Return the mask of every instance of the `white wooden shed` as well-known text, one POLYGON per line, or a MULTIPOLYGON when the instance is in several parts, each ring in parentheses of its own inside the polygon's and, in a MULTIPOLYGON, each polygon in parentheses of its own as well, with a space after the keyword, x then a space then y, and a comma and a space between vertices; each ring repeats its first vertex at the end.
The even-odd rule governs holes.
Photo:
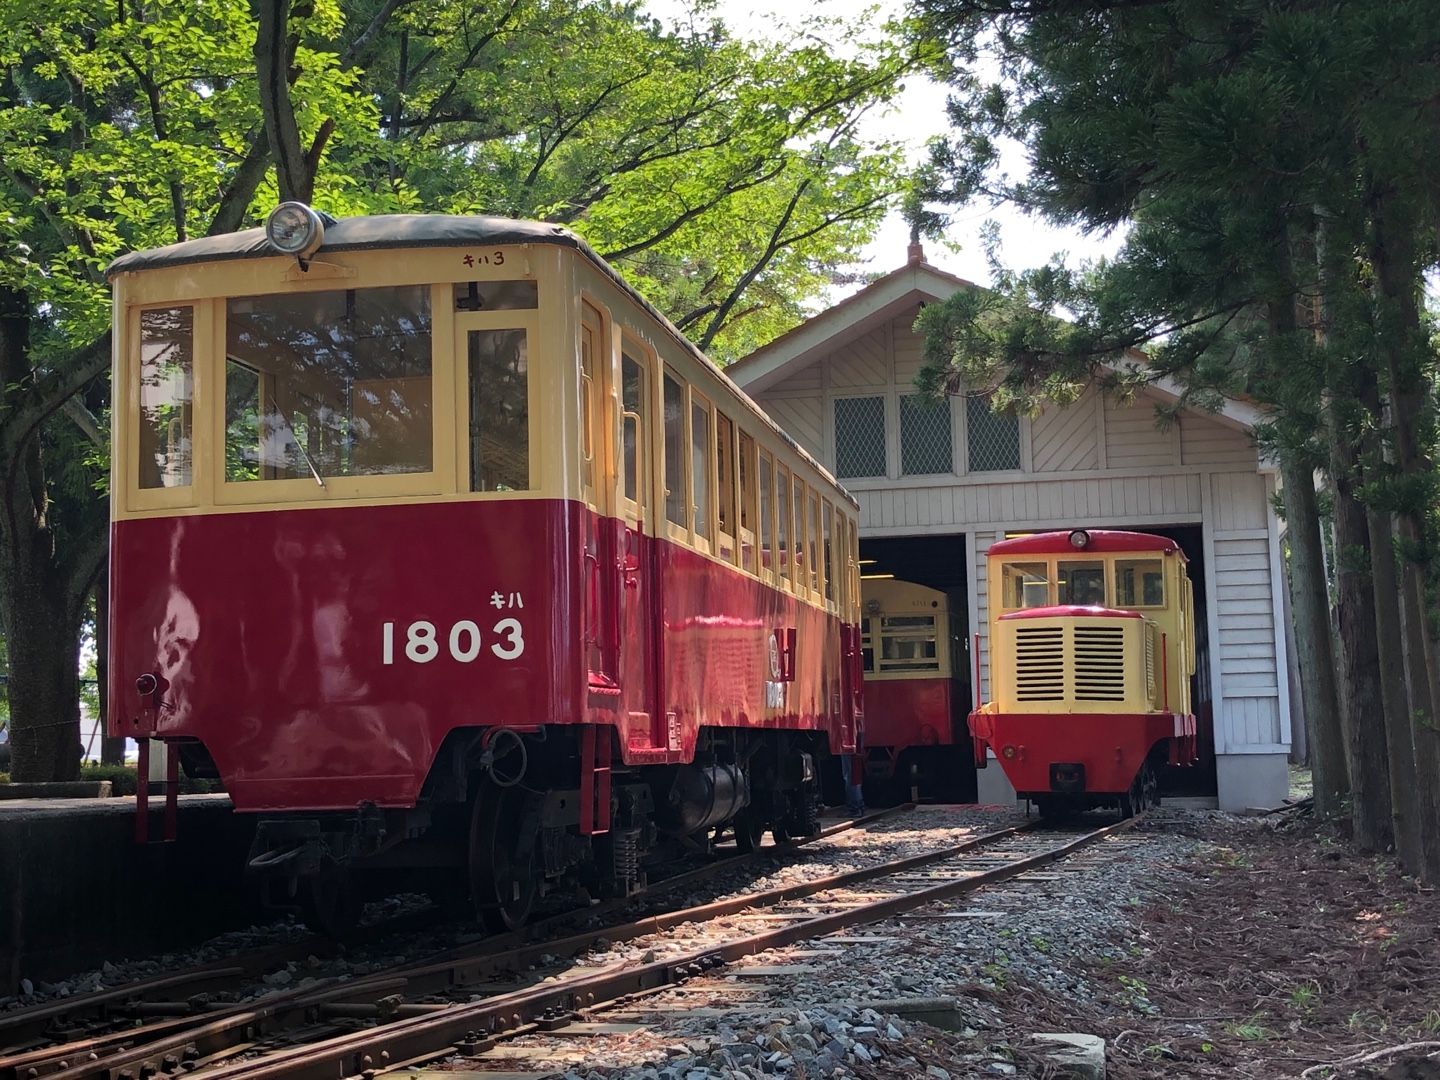
POLYGON ((953 556, 963 559, 968 627, 979 634, 983 661, 986 614, 984 555, 990 544, 1007 533, 1090 526, 1165 531, 1182 542, 1203 585, 1205 620, 1196 698, 1213 718, 1214 790, 1222 809, 1277 805, 1287 792, 1291 721, 1279 531, 1272 503, 1277 477, 1259 458, 1250 433, 1260 414, 1245 402, 1230 402, 1217 414, 1184 411, 1167 427, 1158 426, 1155 406, 1177 396, 1163 383, 1126 406, 1091 391, 1072 407, 1049 409, 1036 418, 996 416, 982 399, 963 395, 932 407, 914 393, 922 343, 912 327, 920 307, 974 285, 931 266, 913 244, 908 264, 726 369, 795 439, 835 472, 860 501, 861 542, 896 553, 891 537, 953 538, 953 556))

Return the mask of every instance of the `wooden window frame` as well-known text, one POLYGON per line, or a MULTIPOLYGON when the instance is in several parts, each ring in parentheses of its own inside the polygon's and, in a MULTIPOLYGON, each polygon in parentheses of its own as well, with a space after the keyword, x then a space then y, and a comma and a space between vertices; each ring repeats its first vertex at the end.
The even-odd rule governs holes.
POLYGON ((660 517, 665 533, 670 539, 694 546, 694 517, 691 428, 691 396, 689 384, 682 376, 667 365, 661 365, 660 429, 662 446, 661 481, 666 493, 660 517), (665 411, 666 407, 665 386, 667 381, 673 382, 680 390, 680 415, 679 434, 680 444, 679 465, 683 522, 675 522, 669 518, 669 488, 672 481, 664 448, 664 441, 667 434, 665 411))
POLYGON ((759 510, 758 530, 759 534, 759 563, 761 580, 774 585, 777 577, 776 519, 775 515, 776 493, 776 473, 774 456, 761 446, 758 453, 759 465, 756 487, 759 510))
POLYGON ((691 544, 695 549, 708 555, 714 553, 716 525, 714 492, 716 467, 714 452, 715 409, 708 399, 692 387, 688 387, 686 420, 688 477, 690 532, 691 544), (696 443, 693 427, 696 409, 705 415, 707 427, 703 443, 706 459, 703 466, 706 477, 705 506, 702 508, 696 500, 693 481, 696 467, 693 456, 696 443), (700 533, 696 528, 702 509, 708 535, 700 533))

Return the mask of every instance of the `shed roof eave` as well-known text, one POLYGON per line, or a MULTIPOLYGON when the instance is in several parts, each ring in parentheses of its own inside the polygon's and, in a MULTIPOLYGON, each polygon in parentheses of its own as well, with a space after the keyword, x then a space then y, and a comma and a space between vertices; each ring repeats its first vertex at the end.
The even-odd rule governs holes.
POLYGON ((804 322, 768 344, 727 366, 726 371, 746 391, 753 394, 768 388, 804 367, 834 346, 836 338, 855 336, 871 329, 872 325, 901 312, 913 302, 943 301, 961 288, 976 288, 975 284, 923 263, 908 264, 888 274, 832 307, 804 322))

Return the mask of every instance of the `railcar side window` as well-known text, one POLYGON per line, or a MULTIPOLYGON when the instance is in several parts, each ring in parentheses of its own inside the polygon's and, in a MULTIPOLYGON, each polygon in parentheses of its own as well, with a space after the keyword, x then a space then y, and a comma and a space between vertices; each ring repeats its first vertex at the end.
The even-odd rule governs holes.
POLYGON ((589 494, 593 487, 594 465, 594 448, 592 412, 595 394, 594 385, 594 330, 588 325, 581 325, 580 416, 580 458, 582 486, 589 494))
POLYGON ((785 587, 790 588, 793 570, 792 527, 791 474, 783 465, 777 468, 776 489, 777 519, 777 551, 776 564, 777 580, 785 587))
POLYGON ((1057 567, 1058 603, 1062 605, 1102 606, 1106 603, 1105 566, 1103 561, 1079 561, 1061 560, 1057 567))
POLYGON ((641 464, 645 457, 641 452, 644 439, 648 437, 646 429, 648 395, 646 389, 645 369, 642 363, 627 352, 622 354, 621 376, 622 404, 623 489, 625 498, 638 504, 644 503, 645 478, 642 474, 641 464))
POLYGON ((822 587, 820 568, 819 549, 821 545, 821 532, 818 493, 812 490, 810 494, 810 509, 807 554, 810 571, 810 588, 818 600, 822 587))
POLYGON ((692 394, 691 421, 691 459, 694 530, 696 537, 707 542, 710 537, 710 503, 709 499, 711 450, 710 415, 708 404, 692 394))
POLYGON ((776 568, 774 537, 774 461, 768 453, 761 451, 759 458, 760 465, 758 490, 759 494, 760 556, 762 577, 773 579, 776 568))
POLYGON ((738 443, 739 449, 737 464, 740 500, 739 505, 739 515, 741 558, 742 566, 751 573, 757 573, 756 516, 755 504, 756 496, 756 448, 753 437, 740 431, 738 443))
POLYGON ((872 629, 875 619, 867 616, 861 621, 862 633, 861 643, 862 653, 862 665, 864 673, 871 674, 875 673, 875 652, 873 644, 872 629))
POLYGON ((835 582, 835 566, 832 551, 833 513, 832 505, 826 500, 822 508, 822 533, 824 596, 827 603, 833 603, 836 597, 835 582))
POLYGON ((722 413, 716 412, 717 474, 717 516, 719 531, 719 544, 718 553, 722 559, 733 560, 735 543, 735 514, 734 429, 732 421, 722 413))
POLYGON ((805 595, 808 584, 809 549, 807 542, 807 532, 808 518, 806 510, 805 485, 799 476, 793 476, 794 546, 793 571, 794 586, 798 594, 805 595))
MULTIPOLYGON (((226 306, 226 480, 235 481, 336 477, 426 472, 433 468, 431 330, 428 286, 409 286, 231 298, 226 306)), ((486 440, 500 460, 505 482, 528 486, 528 418, 525 332, 502 331, 470 336, 473 394, 476 364, 486 367, 480 410, 486 440)))
POLYGON ((471 331, 468 335, 470 412, 469 432, 471 469, 470 490, 478 492, 522 491, 529 490, 528 421, 528 344, 525 330, 471 331))
POLYGON ((1163 561, 1156 559, 1131 559, 1116 561, 1116 604, 1122 608, 1163 607, 1165 602, 1163 561))
POLYGON ((1049 605, 1049 586, 1046 562, 1002 564, 1002 604, 1005 611, 1049 605))
POLYGON ((688 527, 686 511, 687 501, 685 459, 685 388, 668 370, 664 376, 663 390, 664 426, 665 514, 668 521, 682 528, 688 527))
POLYGON ((192 410, 194 339, 194 308, 187 306, 145 310, 140 313, 139 364, 139 488, 146 489, 189 486, 192 472, 192 410))

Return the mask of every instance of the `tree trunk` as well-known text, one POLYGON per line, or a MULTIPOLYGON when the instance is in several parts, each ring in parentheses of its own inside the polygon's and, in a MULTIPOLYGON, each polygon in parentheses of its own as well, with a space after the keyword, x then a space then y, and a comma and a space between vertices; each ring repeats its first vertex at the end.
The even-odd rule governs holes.
POLYGON ((78 779, 81 758, 78 661, 79 649, 78 633, 71 631, 64 602, 56 603, 56 593, 34 583, 6 581, 0 588, 0 612, 9 645, 11 667, 7 694, 11 710, 12 780, 16 782, 39 782, 78 779))
POLYGON ((1296 639, 1312 763, 1316 811, 1322 816, 1339 815, 1349 785, 1336 686, 1335 667, 1318 510, 1311 470, 1294 452, 1281 453, 1285 514, 1290 545, 1289 579, 1296 626, 1296 639))
POLYGON ((80 596, 88 592, 89 579, 80 590, 69 587, 78 567, 64 565, 56 558, 56 537, 37 422, 22 432, 14 426, 32 402, 36 377, 30 349, 30 301, 25 293, 0 286, 0 391, 4 405, 0 430, 0 550, 0 622, 8 644, 10 667, 7 691, 11 714, 12 779, 17 782, 63 781, 78 778, 81 755, 79 697, 80 596))
POLYGON ((1414 744, 1417 793, 1422 822, 1422 877, 1428 882, 1440 882, 1440 732, 1435 724, 1440 701, 1440 661, 1426 625, 1425 574, 1428 551, 1425 515, 1429 508, 1415 493, 1426 491, 1435 469, 1422 441, 1423 417, 1430 388, 1425 374, 1429 353, 1419 308, 1420 280, 1411 225, 1386 191, 1374 196, 1370 257, 1375 269, 1380 349, 1385 366, 1401 505, 1397 518, 1404 558, 1400 576, 1406 674, 1414 744))
POLYGON ((1338 409, 1330 408, 1329 436, 1334 500, 1333 518, 1338 626, 1341 719, 1346 742, 1351 792, 1351 811, 1354 841, 1363 852, 1387 851, 1393 840, 1386 732, 1390 720, 1384 711, 1367 515, 1356 494, 1358 463, 1355 445, 1338 409))
POLYGON ((1406 870, 1418 874, 1423 866, 1422 835, 1424 826, 1419 809, 1411 715, 1404 671, 1404 649, 1399 598, 1400 587, 1395 561, 1393 520, 1389 512, 1371 507, 1366 512, 1370 540, 1374 611, 1386 724, 1385 733, 1391 797, 1393 831, 1398 857, 1406 870))

